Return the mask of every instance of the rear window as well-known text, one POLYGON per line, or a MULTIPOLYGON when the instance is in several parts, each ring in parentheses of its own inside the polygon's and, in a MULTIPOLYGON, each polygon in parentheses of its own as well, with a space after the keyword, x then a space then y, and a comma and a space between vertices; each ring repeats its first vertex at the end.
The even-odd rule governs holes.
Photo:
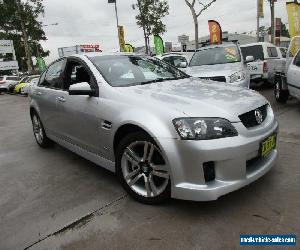
POLYGON ((4 78, 5 77, 1 77, 0 75, 0 80, 1 82, 4 78))
POLYGON ((255 61, 258 60, 264 60, 264 56, 263 49, 261 45, 252 45, 254 46, 242 47, 241 48, 241 49, 244 60, 246 60, 246 57, 249 56, 253 56, 255 61))
POLYGON ((278 57, 278 53, 276 48, 274 47, 269 47, 267 48, 268 56, 271 57, 278 57))

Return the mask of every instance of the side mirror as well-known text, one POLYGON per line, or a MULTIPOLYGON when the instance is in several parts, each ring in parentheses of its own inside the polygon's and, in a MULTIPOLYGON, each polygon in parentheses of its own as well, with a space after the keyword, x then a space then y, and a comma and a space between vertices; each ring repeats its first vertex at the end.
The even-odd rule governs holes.
POLYGON ((69 87, 69 95, 80 95, 93 96, 95 94, 95 90, 92 90, 90 86, 87 82, 82 82, 80 83, 74 84, 69 87))
POLYGON ((249 63, 254 61, 254 57, 252 56, 247 56, 245 60, 245 63, 249 63))
POLYGON ((180 62, 177 66, 177 68, 187 68, 188 65, 187 62, 180 62))

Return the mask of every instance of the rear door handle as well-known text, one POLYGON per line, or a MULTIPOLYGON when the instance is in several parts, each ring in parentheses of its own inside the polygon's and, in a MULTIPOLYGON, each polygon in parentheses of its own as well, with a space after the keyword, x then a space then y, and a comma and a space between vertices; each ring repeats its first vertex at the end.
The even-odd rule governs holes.
POLYGON ((61 102, 65 102, 67 100, 63 97, 58 97, 57 100, 61 102))

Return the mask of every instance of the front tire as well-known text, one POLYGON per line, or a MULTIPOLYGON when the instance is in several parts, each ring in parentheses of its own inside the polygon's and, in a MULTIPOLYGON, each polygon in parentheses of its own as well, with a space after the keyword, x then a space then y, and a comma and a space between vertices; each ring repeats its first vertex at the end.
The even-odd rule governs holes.
POLYGON ((33 112, 31 116, 32 123, 34 136, 38 145, 43 148, 47 148, 53 145, 53 141, 49 139, 46 135, 44 128, 39 116, 38 116, 36 112, 33 112))
POLYGON ((147 134, 143 132, 135 132, 137 133, 132 133, 124 137, 119 144, 116 151, 116 174, 123 187, 131 197, 140 202, 147 204, 156 204, 161 203, 170 198, 171 189, 170 188, 170 178, 169 169, 165 160, 160 150, 153 139, 147 134))
POLYGON ((278 103, 286 103, 288 99, 289 95, 288 90, 284 90, 282 84, 282 78, 280 77, 276 77, 275 81, 274 92, 275 98, 278 103))

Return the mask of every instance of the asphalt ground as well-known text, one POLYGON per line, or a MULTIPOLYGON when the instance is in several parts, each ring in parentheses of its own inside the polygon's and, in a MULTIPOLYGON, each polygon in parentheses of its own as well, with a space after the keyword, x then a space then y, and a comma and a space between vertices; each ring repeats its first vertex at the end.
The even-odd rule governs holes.
POLYGON ((211 202, 193 202, 174 200, 160 206, 148 206, 135 202, 124 192, 113 174, 57 145, 50 149, 45 150, 38 147, 33 136, 29 113, 27 97, 0 94, 0 249, 202 249, 239 249, 239 234, 297 234, 299 243, 300 218, 300 102, 294 99, 288 101, 286 105, 275 104, 272 89, 265 88, 258 90, 271 102, 280 125, 279 142, 278 140, 279 158, 277 164, 268 174, 246 187, 211 202))

